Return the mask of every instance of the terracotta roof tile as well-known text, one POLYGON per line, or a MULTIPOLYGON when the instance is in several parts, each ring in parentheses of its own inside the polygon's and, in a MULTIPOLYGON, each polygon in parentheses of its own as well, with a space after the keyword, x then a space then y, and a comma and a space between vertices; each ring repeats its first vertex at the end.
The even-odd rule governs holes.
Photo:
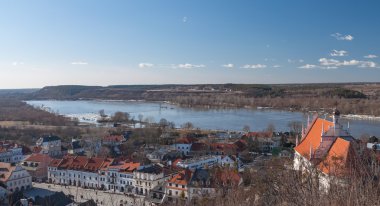
POLYGON ((329 121, 319 118, 318 118, 314 120, 314 121, 311 125, 307 132, 307 133, 304 138, 300 143, 299 145, 294 148, 296 152, 310 160, 310 147, 312 148, 312 152, 316 150, 319 146, 321 142, 322 128, 322 126, 325 133, 329 128, 333 126, 333 123, 329 121))
POLYGON ((50 162, 52 159, 49 155, 45 154, 31 154, 29 157, 24 160, 24 161, 35 162, 50 162))
POLYGON ((337 138, 336 140, 331 147, 326 157, 318 165, 321 171, 327 174, 337 175, 341 175, 345 173, 346 172, 348 160, 349 152, 353 150, 350 149, 351 143, 351 142, 341 138, 337 138))

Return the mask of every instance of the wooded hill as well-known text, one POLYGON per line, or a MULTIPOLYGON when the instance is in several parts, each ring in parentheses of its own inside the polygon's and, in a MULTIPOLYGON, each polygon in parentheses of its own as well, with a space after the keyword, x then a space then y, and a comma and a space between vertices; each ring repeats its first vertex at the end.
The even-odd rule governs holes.
POLYGON ((212 84, 190 85, 117 85, 104 87, 96 86, 65 85, 61 86, 53 86, 45 87, 35 92, 29 94, 25 94, 23 98, 28 99, 41 100, 45 99, 72 100, 86 99, 125 100, 169 101, 183 106, 198 107, 216 107, 220 108, 229 107, 271 107, 280 109, 303 110, 313 110, 330 109, 338 106, 343 113, 360 114, 380 115, 380 83, 341 83, 339 84, 274 84, 270 85, 256 84, 212 84))

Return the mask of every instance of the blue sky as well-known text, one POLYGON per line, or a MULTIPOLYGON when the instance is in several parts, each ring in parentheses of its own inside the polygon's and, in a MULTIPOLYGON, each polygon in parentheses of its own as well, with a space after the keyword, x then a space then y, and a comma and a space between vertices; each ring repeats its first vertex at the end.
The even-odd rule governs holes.
POLYGON ((380 1, 374 0, 361 1, 347 0, 222 0, 162 0, 109 1, 91 0, 67 0, 63 1, 39 0, 0 1, 0 88, 34 88, 49 85, 75 84, 88 85, 197 83, 298 83, 380 81, 380 11, 380 1))

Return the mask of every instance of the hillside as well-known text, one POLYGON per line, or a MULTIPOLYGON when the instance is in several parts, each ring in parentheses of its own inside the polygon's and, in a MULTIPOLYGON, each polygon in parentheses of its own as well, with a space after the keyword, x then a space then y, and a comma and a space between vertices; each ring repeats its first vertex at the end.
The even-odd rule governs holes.
POLYGON ((376 83, 347 83, 345 84, 285 84, 277 85, 241 84, 219 84, 187 85, 116 85, 107 87, 70 85, 64 86, 53 86, 45 87, 24 97, 26 99, 42 100, 46 99, 69 100, 77 100, 81 99, 134 100, 161 101, 169 101, 184 106, 197 107, 271 107, 280 109, 303 110, 320 110, 324 108, 329 109, 335 107, 339 107, 343 113, 361 114, 380 115, 380 84, 376 83))

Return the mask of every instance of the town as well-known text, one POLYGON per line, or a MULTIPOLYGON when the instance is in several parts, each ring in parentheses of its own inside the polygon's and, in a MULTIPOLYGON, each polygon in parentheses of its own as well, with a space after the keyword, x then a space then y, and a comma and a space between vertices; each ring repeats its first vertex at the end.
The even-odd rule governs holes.
MULTIPOLYGON (((40 205, 56 205, 177 205, 200 204, 206 200, 211 201, 237 190, 250 188, 256 184, 252 175, 257 175, 265 168, 272 168, 274 161, 286 170, 302 174, 316 173, 319 191, 328 191, 335 185, 344 185, 345 178, 359 168, 358 155, 364 152, 380 157, 380 145, 377 138, 373 136, 366 142, 351 136, 349 125, 345 127, 340 123, 340 112, 336 109, 331 115, 331 120, 314 115, 301 125, 292 125, 290 132, 276 132, 274 125, 268 125, 267 130, 252 132, 247 125, 240 131, 204 131, 192 128, 190 122, 180 128, 170 127, 168 120, 162 120, 158 123, 141 125, 137 128, 123 123, 123 115, 119 112, 110 119, 103 116, 100 122, 107 122, 109 134, 91 139, 75 137, 65 141, 58 136, 50 134, 39 137, 33 145, 23 145, 10 140, 1 140, 0 165, 0 196, 3 204, 40 205), (161 132, 147 133, 152 130, 161 132), (146 138, 152 136, 151 140, 146 138)), ((264 197, 256 196, 254 200, 247 200, 247 205, 264 197)), ((374 167, 378 163, 372 162, 370 166, 374 167)))

